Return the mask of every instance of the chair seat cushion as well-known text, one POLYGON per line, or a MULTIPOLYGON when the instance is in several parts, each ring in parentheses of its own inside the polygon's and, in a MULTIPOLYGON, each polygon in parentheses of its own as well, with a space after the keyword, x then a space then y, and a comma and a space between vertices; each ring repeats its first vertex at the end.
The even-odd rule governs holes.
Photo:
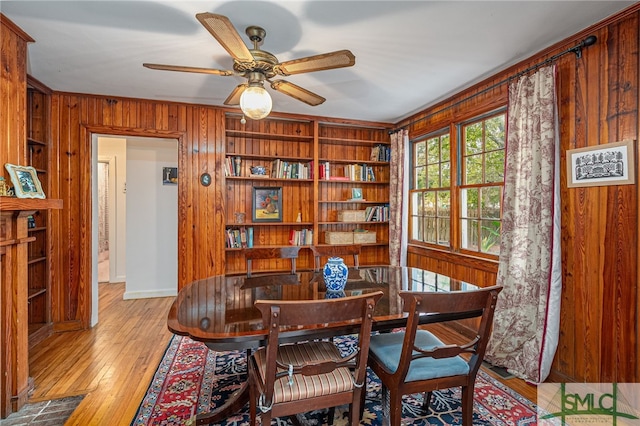
MULTIPOLYGON (((353 390, 353 376, 348 367, 340 367, 329 373, 310 376, 299 374, 293 374, 293 385, 289 385, 289 375, 276 379, 274 386, 274 403, 287 402, 353 390)), ((319 341, 298 344, 280 345, 278 352, 278 361, 283 364, 296 366, 315 361, 322 361, 331 360, 340 361, 341 357, 339 350, 332 342, 319 341)), ((265 348, 261 348, 253 354, 261 376, 264 382, 266 364, 266 355, 265 348)), ((278 372, 285 371, 279 367, 278 372)))
MULTIPOLYGON (((460 356, 436 359, 429 357, 421 358, 413 361, 410 365, 405 382, 445 377, 468 374, 469 367, 466 361, 460 356)), ((399 364, 403 341, 405 335, 404 332, 395 332, 393 333, 384 333, 372 336, 370 343, 370 356, 374 356, 385 368, 391 372, 395 372, 399 364)), ((425 350, 429 350, 435 347, 444 345, 444 343, 428 331, 419 329, 416 333, 415 346, 425 350)))

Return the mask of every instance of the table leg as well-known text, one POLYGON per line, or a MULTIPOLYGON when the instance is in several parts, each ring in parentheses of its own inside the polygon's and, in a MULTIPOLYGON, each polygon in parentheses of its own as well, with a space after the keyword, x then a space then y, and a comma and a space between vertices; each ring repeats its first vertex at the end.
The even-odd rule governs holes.
POLYGON ((201 425, 205 425, 219 423, 237 413, 249 402, 249 385, 247 380, 241 384, 241 388, 234 392, 223 405, 212 412, 198 414, 190 418, 185 424, 186 426, 201 425))

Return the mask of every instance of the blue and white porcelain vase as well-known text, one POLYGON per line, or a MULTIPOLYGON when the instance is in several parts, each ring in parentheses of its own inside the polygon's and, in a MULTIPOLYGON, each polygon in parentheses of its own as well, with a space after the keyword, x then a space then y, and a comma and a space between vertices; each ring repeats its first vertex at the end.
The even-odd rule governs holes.
POLYGON ((325 265, 323 269, 323 275, 326 288, 328 292, 339 292, 343 291, 346 285, 348 274, 348 268, 341 257, 330 257, 325 265))

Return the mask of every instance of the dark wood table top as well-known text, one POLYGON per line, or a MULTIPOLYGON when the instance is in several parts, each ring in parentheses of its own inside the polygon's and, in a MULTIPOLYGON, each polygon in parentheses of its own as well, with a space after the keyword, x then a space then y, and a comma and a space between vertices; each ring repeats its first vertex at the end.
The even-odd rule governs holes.
MULTIPOLYGON (((447 276, 411 267, 375 266, 349 270, 349 278, 343 295, 327 292, 321 272, 303 271, 291 274, 254 276, 250 278, 243 276, 215 276, 190 283, 179 292, 168 314, 168 328, 175 334, 188 336, 195 340, 204 342, 213 350, 237 350, 261 346, 266 336, 259 311, 252 306, 257 299, 309 300, 381 291, 385 294, 376 306, 373 329, 381 331, 402 327, 406 321, 406 314, 403 314, 399 292, 403 290, 416 291, 449 291, 470 290, 478 288, 472 284, 453 279, 447 276)), ((306 328, 296 328, 282 335, 293 338, 305 335, 316 338, 335 335, 335 331, 325 336, 321 327, 306 328)), ((442 321, 441 315, 425 316, 424 323, 442 321)), ((353 326, 345 325, 342 334, 354 332, 353 326)))

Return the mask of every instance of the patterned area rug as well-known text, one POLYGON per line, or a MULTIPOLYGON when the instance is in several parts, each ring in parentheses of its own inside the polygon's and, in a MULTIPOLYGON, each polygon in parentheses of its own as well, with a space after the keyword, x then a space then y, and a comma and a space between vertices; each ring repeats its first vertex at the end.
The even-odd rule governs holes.
MULTIPOLYGON (((185 337, 174 336, 161 362, 131 425, 181 425, 195 413, 206 412, 221 406, 229 395, 239 388, 239 384, 246 379, 246 352, 216 352, 208 350, 205 345, 185 337)), ((535 425, 537 406, 481 371, 477 375, 473 425, 535 425)), ((425 416, 420 407, 422 402, 422 395, 408 395, 404 397, 403 412, 403 425, 461 425, 460 388, 455 388, 432 393, 432 412, 425 416)), ((379 379, 369 370, 367 381, 366 405, 361 425, 381 425, 382 412, 381 401, 381 385, 379 379)), ((321 410, 298 416, 302 425, 327 425, 327 411, 321 410)), ((248 403, 243 411, 223 422, 224 426, 249 425, 248 403)), ((348 406, 336 408, 334 425, 347 424, 348 406)), ((354 341, 350 337, 335 339, 342 351, 348 352, 354 341)), ((274 419, 272 424, 279 426, 292 425, 288 419, 274 419)))

